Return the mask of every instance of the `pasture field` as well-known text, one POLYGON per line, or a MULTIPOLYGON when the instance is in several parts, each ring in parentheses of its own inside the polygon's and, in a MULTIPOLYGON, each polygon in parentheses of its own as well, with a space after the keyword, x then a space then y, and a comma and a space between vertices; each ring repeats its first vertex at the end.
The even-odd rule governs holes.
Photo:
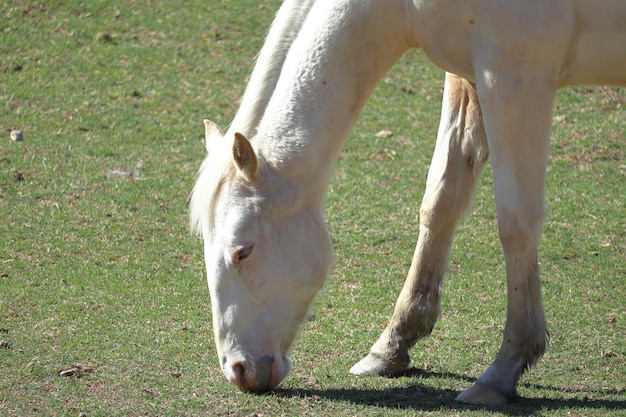
POLYGON ((218 367, 210 321, 210 303, 205 281, 201 241, 188 235, 187 199, 205 151, 202 120, 205 116, 225 127, 233 117, 267 27, 280 2, 276 0, 201 1, 2 1, 0 12, 0 416, 360 416, 471 415, 617 416, 626 414, 626 95, 625 89, 580 87, 560 92, 556 105, 547 189, 548 217, 540 250, 545 308, 551 333, 550 348, 536 369, 524 376, 518 389, 523 398, 511 405, 490 408, 459 405, 453 399, 483 371, 498 350, 505 319, 505 286, 503 259, 497 235, 490 168, 485 169, 473 205, 457 235, 443 299, 443 314, 431 337, 420 342, 412 351, 414 369, 400 379, 355 377, 347 373, 350 366, 364 356, 388 320, 407 271, 417 236, 418 212, 438 122, 444 74, 413 50, 393 68, 373 95, 340 158, 327 196, 327 217, 335 248, 335 267, 292 351, 293 371, 277 391, 264 395, 245 394, 226 382, 218 367), (8 136, 13 129, 23 130, 24 141, 12 142, 8 136))

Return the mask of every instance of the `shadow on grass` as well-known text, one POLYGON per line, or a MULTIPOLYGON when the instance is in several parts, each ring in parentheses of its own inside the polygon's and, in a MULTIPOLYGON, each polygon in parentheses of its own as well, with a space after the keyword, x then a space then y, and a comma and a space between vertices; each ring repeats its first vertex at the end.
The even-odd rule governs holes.
MULTIPOLYGON (((353 388, 308 389, 279 389, 273 393, 278 396, 301 398, 322 398, 334 401, 342 401, 360 405, 394 409, 401 409, 427 411, 447 410, 481 410, 496 411, 513 416, 531 415, 544 411, 568 409, 605 409, 609 411, 621 411, 626 410, 626 400, 594 399, 594 397, 606 397, 614 395, 624 395, 623 391, 602 389, 594 390, 587 390, 565 389, 534 384, 520 384, 520 386, 530 389, 572 394, 581 398, 553 398, 549 397, 533 398, 519 398, 511 404, 499 406, 479 406, 462 404, 455 401, 456 396, 462 392, 452 389, 434 387, 418 382, 409 382, 407 386, 378 389, 372 388, 363 389, 353 388)), ((454 379, 469 387, 476 379, 453 373, 437 373, 424 371, 413 368, 403 375, 410 377, 446 379, 454 379)))

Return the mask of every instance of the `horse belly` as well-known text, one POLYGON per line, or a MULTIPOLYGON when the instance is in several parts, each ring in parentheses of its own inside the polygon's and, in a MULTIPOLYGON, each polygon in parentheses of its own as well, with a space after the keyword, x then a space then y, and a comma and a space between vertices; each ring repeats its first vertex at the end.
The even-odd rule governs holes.
POLYGON ((621 86, 626 85, 626 20, 624 26, 624 33, 595 33, 585 34, 578 39, 570 62, 564 67, 560 77, 562 86, 586 84, 599 85, 612 85, 621 86))
POLYGON ((622 0, 604 0, 600 1, 574 0, 572 4, 575 12, 576 22, 572 35, 568 61, 566 61, 561 73, 561 85, 593 84, 606 85, 626 85, 626 3, 622 0))

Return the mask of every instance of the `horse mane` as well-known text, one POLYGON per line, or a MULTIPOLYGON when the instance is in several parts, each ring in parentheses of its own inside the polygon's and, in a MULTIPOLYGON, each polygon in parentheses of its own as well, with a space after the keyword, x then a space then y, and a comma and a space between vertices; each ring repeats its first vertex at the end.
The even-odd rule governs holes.
POLYGON ((244 92, 239 109, 233 120, 230 131, 235 130, 250 138, 256 135, 257 128, 278 82, 287 56, 307 17, 314 0, 304 0, 290 3, 285 7, 281 7, 272 23, 263 46, 256 59, 256 63, 244 92))

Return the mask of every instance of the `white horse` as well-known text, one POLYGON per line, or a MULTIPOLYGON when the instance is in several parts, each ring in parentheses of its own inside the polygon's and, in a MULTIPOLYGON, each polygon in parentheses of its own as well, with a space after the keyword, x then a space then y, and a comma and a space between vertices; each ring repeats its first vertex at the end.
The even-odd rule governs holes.
POLYGON ((402 374, 409 365, 409 349, 421 338, 429 335, 440 313, 440 298, 455 227, 468 206, 486 157, 491 156, 499 231, 506 262, 508 302, 505 330, 499 353, 477 382, 458 396, 460 402, 495 404, 506 402, 517 396, 516 385, 522 373, 544 354, 548 335, 542 304, 537 252, 544 212, 544 191, 553 101, 557 88, 578 84, 626 85, 626 0, 546 0, 524 1, 472 0, 286 0, 278 13, 259 56, 236 117, 225 136, 213 123, 205 120, 208 155, 200 169, 190 202, 191 226, 203 236, 215 338, 221 368, 227 379, 244 390, 259 391, 275 388, 291 369, 286 354, 314 296, 323 285, 331 262, 331 242, 323 218, 324 193, 340 151, 372 90, 408 48, 422 48, 431 60, 446 72, 440 127, 420 212, 419 235, 413 261, 390 322, 366 357, 349 370, 356 374, 402 374))

